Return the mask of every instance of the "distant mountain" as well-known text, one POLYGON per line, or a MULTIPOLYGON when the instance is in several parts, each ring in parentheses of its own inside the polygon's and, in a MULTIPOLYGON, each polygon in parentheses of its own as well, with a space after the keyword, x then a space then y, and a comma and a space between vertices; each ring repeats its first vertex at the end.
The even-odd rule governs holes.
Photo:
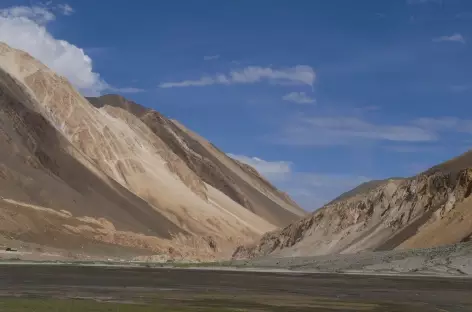
POLYGON ((379 180, 373 180, 362 183, 353 189, 343 193, 339 196, 331 201, 327 205, 340 201, 345 200, 358 194, 367 192, 383 184, 388 183, 389 180, 398 180, 402 178, 389 178, 391 179, 379 180))
POLYGON ((254 169, 241 164, 227 156, 207 141, 178 123, 115 94, 85 100, 64 77, 59 76, 26 53, 0 43, 0 156, 0 218, 2 222, 0 234, 6 237, 65 249, 86 251, 112 246, 189 258, 211 258, 227 256, 239 244, 253 240, 263 233, 292 222, 304 215, 303 210, 259 175, 254 169))
POLYGON ((234 258, 250 258, 260 256, 301 256, 343 253, 356 253, 362 251, 382 250, 423 247, 430 247, 472 240, 472 152, 469 152, 438 165, 416 176, 405 179, 398 178, 367 182, 342 195, 320 209, 282 229, 266 233, 258 242, 238 247, 233 255, 234 258))

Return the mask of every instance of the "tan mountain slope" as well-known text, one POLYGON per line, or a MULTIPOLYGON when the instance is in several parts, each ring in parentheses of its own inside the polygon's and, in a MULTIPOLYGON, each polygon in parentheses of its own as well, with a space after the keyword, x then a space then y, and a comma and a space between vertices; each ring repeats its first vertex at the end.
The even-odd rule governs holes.
POLYGON ((368 250, 385 250, 398 248, 429 247, 470 240, 472 233, 472 210, 470 194, 472 187, 472 169, 466 168, 472 164, 472 153, 468 152, 456 158, 432 168, 413 178, 388 180, 365 187, 364 191, 356 189, 343 198, 332 202, 304 218, 282 229, 267 233, 257 244, 238 247, 234 254, 234 259, 267 255, 285 256, 323 255, 337 253, 351 253, 368 250))
POLYGON ((180 157, 191 170, 206 183, 221 191, 233 200, 277 226, 284 226, 304 215, 304 211, 285 194, 283 194, 262 177, 251 167, 230 158, 205 139, 186 128, 175 120, 169 120, 155 110, 145 108, 118 95, 107 95, 96 98, 87 98, 93 105, 101 109, 109 110, 118 108, 126 111, 141 119, 175 154, 180 157))
MULTIPOLYGON (((269 220, 271 206, 275 207, 273 220, 283 221, 284 216, 294 218, 295 213, 280 214, 277 210, 303 212, 281 196, 274 199, 287 206, 270 204, 259 216, 241 205, 223 192, 217 183, 210 184, 196 171, 145 123, 132 110, 110 105, 103 105, 99 108, 94 107, 71 86, 66 79, 57 75, 26 53, 0 43, 0 177, 0 232, 5 236, 68 248, 83 248, 90 245, 107 244, 150 250, 154 252, 168 252, 189 257, 208 257, 222 255, 235 245, 255 238, 264 232, 275 228, 264 216, 269 220)), ((279 193, 274 189, 260 196, 275 196, 279 193)), ((255 196, 240 192, 241 198, 255 196)), ((253 186, 258 193, 260 188, 253 186)))

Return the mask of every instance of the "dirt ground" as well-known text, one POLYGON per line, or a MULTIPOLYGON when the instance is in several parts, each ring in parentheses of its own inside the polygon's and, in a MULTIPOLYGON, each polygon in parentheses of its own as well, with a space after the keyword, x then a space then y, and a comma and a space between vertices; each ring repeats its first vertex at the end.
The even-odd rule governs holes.
POLYGON ((398 274, 444 276, 472 276, 472 242, 431 248, 399 250, 394 250, 378 252, 365 252, 350 254, 337 254, 324 256, 302 257, 286 257, 282 258, 270 257, 262 257, 249 260, 235 260, 228 263, 227 265, 231 266, 255 268, 269 268, 286 269, 298 271, 349 273, 376 274, 398 274))
MULTIPOLYGON (((35 265, 0 265, 0 312, 3 307, 17 308, 56 305, 62 307, 69 305, 77 307, 77 299, 83 307, 91 301, 110 304, 117 305, 123 304, 122 311, 131 311, 129 304, 139 305, 139 311, 151 311, 153 306, 161 307, 160 311, 333 311, 472 311, 472 298, 469 293, 472 288, 472 279, 462 278, 365 276, 334 274, 314 274, 175 269, 125 268, 35 265), (162 307, 173 307, 168 310, 162 307)), ((107 305, 97 304, 92 311, 109 311, 107 305)))

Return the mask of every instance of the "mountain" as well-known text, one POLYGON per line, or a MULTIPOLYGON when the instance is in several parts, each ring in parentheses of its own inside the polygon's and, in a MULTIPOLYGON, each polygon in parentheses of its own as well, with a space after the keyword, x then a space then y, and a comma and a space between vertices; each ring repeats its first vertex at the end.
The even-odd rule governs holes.
POLYGON ((56 74, 26 53, 0 42, 0 153, 0 235, 12 239, 72 250, 104 250, 117 247, 138 252, 170 254, 175 257, 198 258, 223 257, 237 245, 255 239, 263 233, 289 223, 304 215, 304 211, 284 194, 272 186, 253 169, 230 158, 207 141, 178 123, 168 119, 157 112, 115 95, 86 99, 76 91, 66 79, 56 74))
POLYGON ((311 214, 279 230, 268 232, 256 243, 238 247, 232 257, 237 259, 271 255, 276 257, 322 255, 342 253, 355 253, 363 251, 375 251, 397 249, 433 247, 472 240, 472 199, 470 195, 472 190, 472 152, 471 151, 438 165, 416 176, 405 179, 396 178, 364 184, 345 194, 311 214))
POLYGON ((187 129, 177 121, 167 119, 155 110, 145 108, 118 95, 107 95, 96 98, 87 98, 97 108, 113 111, 115 109, 123 110, 138 118, 158 137, 163 141, 170 150, 182 160, 205 183, 221 191, 234 201, 279 227, 284 226, 304 214, 303 210, 285 194, 279 191, 266 180, 253 168, 229 157, 208 141, 187 129))
POLYGON ((328 205, 333 203, 347 199, 361 193, 365 193, 381 185, 386 183, 390 180, 398 180, 402 178, 390 178, 392 179, 380 180, 373 180, 362 183, 353 189, 343 193, 328 203, 328 205))

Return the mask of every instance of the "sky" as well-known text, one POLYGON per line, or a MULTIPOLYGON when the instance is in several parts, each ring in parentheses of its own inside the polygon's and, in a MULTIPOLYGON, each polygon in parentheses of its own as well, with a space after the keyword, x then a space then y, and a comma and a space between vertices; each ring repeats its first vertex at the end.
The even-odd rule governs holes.
POLYGON ((0 0, 0 40, 29 53, 69 80, 86 96, 117 93, 180 121, 234 157, 253 166, 277 186, 287 192, 307 210, 315 210, 331 199, 365 181, 393 177, 408 177, 468 150, 472 141, 472 0, 297 0, 250 0, 228 1, 215 0, 183 1, 73 0, 65 1, 0 0))

